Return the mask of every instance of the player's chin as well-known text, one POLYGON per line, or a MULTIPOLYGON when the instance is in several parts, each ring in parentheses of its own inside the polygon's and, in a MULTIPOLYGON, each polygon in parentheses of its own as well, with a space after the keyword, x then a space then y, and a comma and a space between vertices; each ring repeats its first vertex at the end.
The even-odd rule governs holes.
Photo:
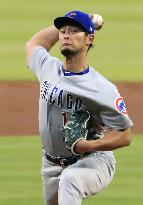
POLYGON ((62 47, 64 48, 61 48, 61 54, 65 56, 65 57, 69 57, 70 56, 75 55, 76 52, 72 49, 66 47, 62 47))

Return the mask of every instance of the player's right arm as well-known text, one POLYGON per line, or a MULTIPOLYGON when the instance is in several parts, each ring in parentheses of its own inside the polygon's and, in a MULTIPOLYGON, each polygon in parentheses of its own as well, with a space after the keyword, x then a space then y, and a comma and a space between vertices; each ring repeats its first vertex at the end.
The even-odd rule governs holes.
POLYGON ((54 45, 58 40, 59 34, 59 30, 54 26, 52 26, 41 30, 32 37, 26 44, 25 52, 26 54, 26 59, 28 63, 28 60, 32 54, 33 51, 36 47, 41 46, 45 48, 45 49, 49 51, 54 45))

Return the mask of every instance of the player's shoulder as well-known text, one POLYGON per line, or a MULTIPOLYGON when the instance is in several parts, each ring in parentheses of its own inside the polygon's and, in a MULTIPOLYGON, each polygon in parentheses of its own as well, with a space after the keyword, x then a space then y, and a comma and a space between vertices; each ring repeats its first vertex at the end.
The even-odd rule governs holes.
POLYGON ((58 70, 59 66, 61 63, 61 62, 58 58, 51 56, 51 54, 46 50, 47 49, 41 46, 38 46, 34 48, 32 53, 28 60, 28 62, 27 66, 35 73, 39 80, 40 80, 41 76, 45 75, 46 71, 47 72, 50 74, 52 72, 56 72, 58 70))
POLYGON ((104 90, 111 88, 112 90, 112 88, 115 89, 117 89, 116 85, 108 79, 95 69, 92 67, 90 67, 91 74, 93 78, 93 82, 94 80, 97 84, 101 85, 99 86, 104 88, 104 90))
POLYGON ((60 61, 59 59, 51 55, 47 50, 47 49, 41 46, 38 46, 34 48, 32 53, 29 59, 28 63, 30 63, 32 60, 33 62, 33 58, 36 62, 36 59, 39 63, 40 61, 41 67, 44 63, 48 62, 46 63, 50 63, 52 60, 52 62, 56 62, 59 63, 60 61))

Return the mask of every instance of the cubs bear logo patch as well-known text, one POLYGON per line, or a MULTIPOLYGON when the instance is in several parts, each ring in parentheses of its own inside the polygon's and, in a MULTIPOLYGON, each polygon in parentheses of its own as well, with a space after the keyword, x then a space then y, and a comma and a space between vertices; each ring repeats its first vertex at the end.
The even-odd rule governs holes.
POLYGON ((126 106, 122 97, 118 97, 117 99, 116 97, 115 105, 118 112, 124 115, 128 115, 127 111, 126 106))

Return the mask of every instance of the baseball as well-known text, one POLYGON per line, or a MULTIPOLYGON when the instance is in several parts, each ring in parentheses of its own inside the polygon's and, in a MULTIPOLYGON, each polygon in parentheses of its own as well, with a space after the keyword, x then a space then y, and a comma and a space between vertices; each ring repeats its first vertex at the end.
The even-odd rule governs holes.
POLYGON ((94 25, 94 29, 96 30, 100 30, 102 27, 104 22, 102 16, 98 14, 89 14, 90 18, 91 18, 94 25))

